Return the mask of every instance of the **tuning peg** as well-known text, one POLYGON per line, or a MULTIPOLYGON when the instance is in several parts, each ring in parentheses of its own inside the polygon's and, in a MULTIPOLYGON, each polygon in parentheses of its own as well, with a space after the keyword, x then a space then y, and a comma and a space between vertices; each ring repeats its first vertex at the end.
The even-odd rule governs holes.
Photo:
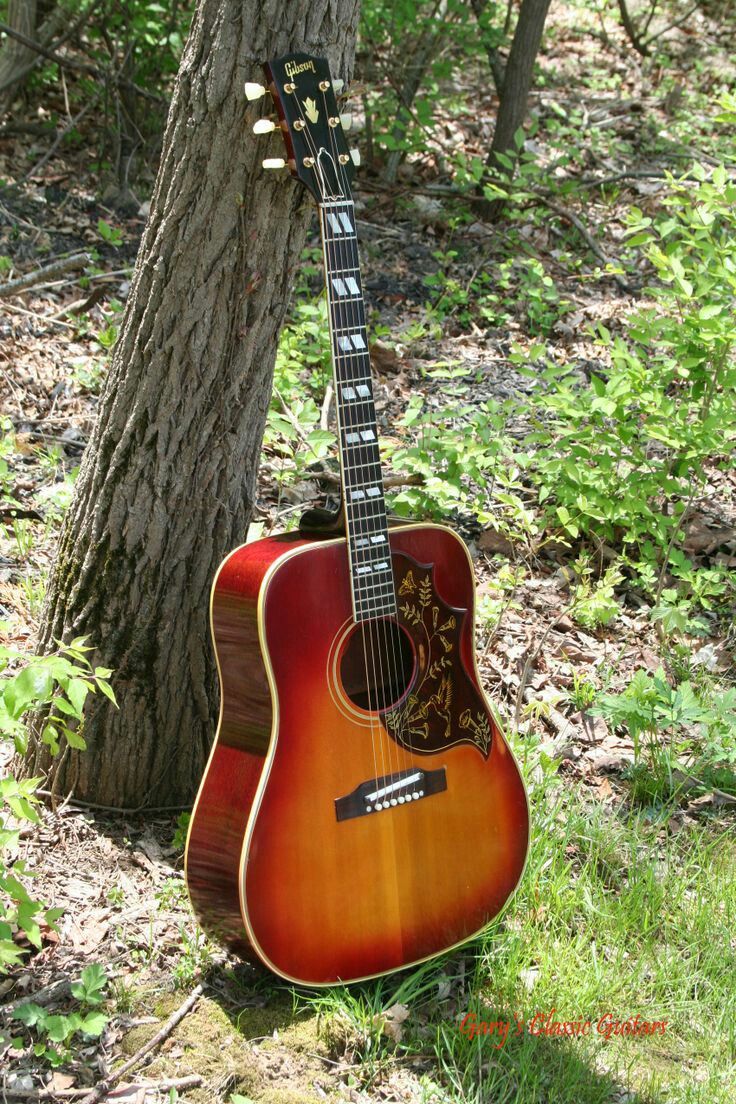
POLYGON ((352 123, 352 113, 344 113, 339 116, 341 125, 343 130, 346 131, 350 130, 352 123))
POLYGON ((262 167, 265 169, 282 169, 286 167, 286 161, 282 158, 267 158, 262 161, 262 167))
POLYGON ((344 87, 345 82, 341 79, 337 78, 332 81, 333 89, 335 94, 339 95, 342 91, 344 87))
POLYGON ((258 99, 265 95, 267 89, 259 83, 245 82, 244 88, 246 97, 250 102, 258 99))
POLYGON ((353 162, 356 167, 360 166, 361 160, 360 151, 357 149, 351 149, 350 152, 350 156, 353 162))
POLYGON ((260 135, 272 132, 276 129, 276 125, 273 120, 267 119, 260 119, 255 122, 252 129, 254 134, 260 135))

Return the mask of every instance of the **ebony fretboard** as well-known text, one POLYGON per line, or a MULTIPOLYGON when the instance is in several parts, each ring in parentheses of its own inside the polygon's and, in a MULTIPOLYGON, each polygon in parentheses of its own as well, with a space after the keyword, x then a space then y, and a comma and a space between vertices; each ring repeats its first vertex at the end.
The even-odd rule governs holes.
POLYGON ((320 219, 324 252, 339 434, 339 442, 355 620, 359 621, 396 612, 396 601, 391 564, 384 496, 358 253, 354 205, 352 201, 320 204, 320 219))

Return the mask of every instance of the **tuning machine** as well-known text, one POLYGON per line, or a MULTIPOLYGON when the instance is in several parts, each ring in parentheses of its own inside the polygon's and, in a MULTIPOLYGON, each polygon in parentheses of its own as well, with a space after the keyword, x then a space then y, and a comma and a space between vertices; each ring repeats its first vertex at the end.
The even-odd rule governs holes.
POLYGON ((267 158, 262 160, 262 167, 267 170, 277 170, 286 168, 286 162, 284 158, 267 158))
POLYGON ((244 88, 246 99, 250 101, 254 101, 260 99, 266 94, 267 90, 264 86, 259 83, 251 82, 245 82, 244 88))

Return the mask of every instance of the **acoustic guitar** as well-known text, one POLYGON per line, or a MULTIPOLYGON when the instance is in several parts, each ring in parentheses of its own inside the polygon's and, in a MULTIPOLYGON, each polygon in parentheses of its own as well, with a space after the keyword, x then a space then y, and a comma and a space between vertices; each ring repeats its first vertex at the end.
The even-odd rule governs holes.
MULTIPOLYGON (((287 166, 317 200, 323 246, 342 482, 344 529, 339 533, 300 531, 253 541, 230 552, 217 572, 211 594, 211 625, 222 693, 218 731, 189 826, 185 873, 194 910, 204 930, 246 958, 258 960, 286 980, 315 986, 366 979, 420 962, 467 941, 501 911, 520 880, 529 844, 528 804, 519 769, 483 692, 474 658, 474 571, 464 543, 449 527, 424 523, 389 526, 384 497, 351 186, 355 168, 345 136, 327 60, 298 53, 274 60, 263 67, 286 146, 286 158, 265 160, 265 167, 287 166)), ((275 129, 271 120, 261 120, 255 133, 275 129)), ((250 99, 267 91, 260 86, 247 85, 250 99)))

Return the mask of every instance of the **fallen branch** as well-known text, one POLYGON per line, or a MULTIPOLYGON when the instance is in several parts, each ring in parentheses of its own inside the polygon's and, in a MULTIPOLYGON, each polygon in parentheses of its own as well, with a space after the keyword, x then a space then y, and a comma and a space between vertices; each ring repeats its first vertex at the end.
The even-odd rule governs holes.
POLYGON ((101 89, 92 99, 88 101, 80 111, 72 118, 67 123, 62 129, 58 131, 54 140, 48 150, 40 159, 23 177, 21 183, 25 183, 38 174, 51 158, 59 147, 67 134, 74 129, 81 120, 97 103, 102 93, 101 89))
MULTIPOLYGON (((74 1100, 84 1096, 88 1092, 88 1088, 52 1089, 23 1090, 0 1086, 4 1099, 15 1099, 33 1101, 65 1099, 74 1100)), ((152 1081, 129 1086, 130 1089, 137 1089, 146 1092, 169 1092, 172 1088, 178 1091, 197 1087, 202 1084, 203 1078, 200 1074, 192 1074, 179 1078, 171 1078, 156 1082, 152 1081)))
POLYGON ((92 257, 87 253, 80 253, 64 258, 60 258, 48 265, 19 277, 4 284, 0 284, 0 298, 16 295, 50 279, 69 271, 81 269, 91 263, 92 257))
POLYGON ((8 1021, 21 1006, 32 1003, 44 1006, 56 1000, 64 998, 71 992, 71 983, 67 980, 62 980, 50 984, 34 992, 27 994, 4 1006, 1 1011, 3 1017, 8 1021))
POLYGON ((171 1015, 162 1028, 127 1061, 120 1068, 98 1083, 92 1091, 82 1099, 82 1104, 97 1104, 121 1079, 125 1074, 135 1066, 148 1054, 162 1043, 193 1007, 203 992, 203 984, 198 984, 183 1004, 171 1015))
MULTIPOLYGON (((539 193, 535 192, 538 201, 559 217, 566 221, 576 229, 593 253, 606 265, 611 265, 615 263, 604 251, 600 245, 587 229, 581 219, 571 211, 558 205, 539 193)), ((614 279, 624 291, 631 293, 632 289, 628 281, 618 273, 612 273, 614 279)))

